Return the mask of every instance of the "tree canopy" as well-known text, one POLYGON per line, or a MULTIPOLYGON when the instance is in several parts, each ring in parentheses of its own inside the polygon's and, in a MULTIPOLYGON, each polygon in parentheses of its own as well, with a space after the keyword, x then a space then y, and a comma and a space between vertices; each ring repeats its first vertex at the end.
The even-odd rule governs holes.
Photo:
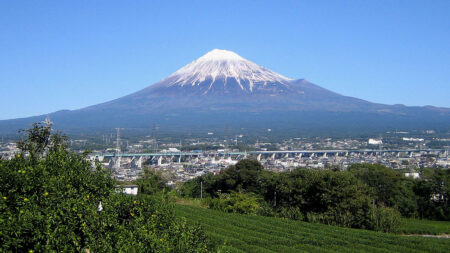
MULTIPOLYGON (((203 185, 203 196, 213 198, 209 206, 217 209, 234 211, 233 207, 243 203, 239 202, 247 194, 247 198, 255 200, 252 206, 259 206, 259 210, 253 209, 253 213, 276 216, 350 227, 392 231, 399 226, 400 216, 448 220, 450 215, 448 203, 449 196, 450 176, 449 170, 435 169, 422 169, 422 179, 415 179, 406 178, 402 173, 381 165, 357 164, 350 166, 348 170, 342 171, 338 169, 322 170, 298 168, 289 172, 276 173, 265 170, 258 161, 245 159, 221 171, 218 175, 207 174, 184 183, 180 189, 181 195, 189 197, 200 197, 200 185, 203 185)), ((248 213, 250 209, 243 212, 248 213)))
POLYGON ((97 164, 93 164, 86 159, 86 154, 77 154, 67 150, 63 137, 59 134, 52 134, 49 127, 35 124, 32 129, 27 130, 27 134, 19 146, 22 152, 10 160, 0 160, 0 251, 24 252, 29 251, 46 252, 50 251, 63 252, 78 252, 88 250, 92 252, 126 252, 133 251, 156 252, 195 252, 208 250, 206 237, 199 227, 187 225, 186 221, 175 217, 172 204, 164 194, 132 196, 114 192, 114 182, 107 171, 97 164))
POLYGON ((417 208, 415 197, 413 190, 413 180, 404 176, 403 174, 392 169, 381 165, 363 164, 354 164, 349 167, 349 171, 364 183, 368 185, 372 190, 370 194, 372 198, 377 204, 398 209, 402 214, 404 216, 408 217, 414 215, 417 208))

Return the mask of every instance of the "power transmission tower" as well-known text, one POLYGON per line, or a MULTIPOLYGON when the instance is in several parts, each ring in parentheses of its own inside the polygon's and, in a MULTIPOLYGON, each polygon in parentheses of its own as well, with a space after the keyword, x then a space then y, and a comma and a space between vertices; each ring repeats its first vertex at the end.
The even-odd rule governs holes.
POLYGON ((229 129, 227 125, 225 128, 225 148, 227 151, 228 147, 228 143, 229 145, 228 141, 229 129))
POLYGON ((115 166, 116 164, 116 170, 119 170, 120 168, 121 157, 120 156, 120 128, 116 128, 117 133, 116 146, 116 154, 117 158, 116 162, 115 166))
POLYGON ((153 148, 153 153, 156 153, 158 148, 157 137, 157 127, 156 123, 153 123, 152 132, 153 146, 152 150, 153 148))

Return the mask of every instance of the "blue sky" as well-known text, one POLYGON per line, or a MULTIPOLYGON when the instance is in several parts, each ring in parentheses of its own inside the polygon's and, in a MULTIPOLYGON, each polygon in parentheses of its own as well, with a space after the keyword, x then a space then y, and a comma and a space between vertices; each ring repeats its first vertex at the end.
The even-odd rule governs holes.
POLYGON ((134 1, 0 1, 0 120, 43 114, 63 109, 76 109, 118 98, 151 85, 214 48, 231 50, 250 60, 291 78, 302 78, 339 93, 381 103, 392 104, 450 106, 450 1, 379 1, 134 1))

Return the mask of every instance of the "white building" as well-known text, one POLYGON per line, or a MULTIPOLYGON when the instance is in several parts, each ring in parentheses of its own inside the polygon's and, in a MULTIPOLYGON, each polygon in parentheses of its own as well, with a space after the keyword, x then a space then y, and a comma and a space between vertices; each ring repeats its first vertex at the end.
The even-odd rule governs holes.
POLYGON ((414 173, 405 173, 403 174, 407 177, 410 177, 414 179, 416 179, 420 178, 420 174, 416 172, 412 172, 414 173))
POLYGON ((383 143, 381 139, 377 139, 369 138, 368 143, 370 145, 381 145, 383 143))
POLYGON ((425 140, 422 138, 411 138, 403 137, 403 139, 402 137, 403 141, 416 142, 422 142, 425 140))
POLYGON ((115 186, 115 192, 118 193, 122 193, 132 195, 137 195, 138 193, 138 186, 136 185, 119 185, 115 186))

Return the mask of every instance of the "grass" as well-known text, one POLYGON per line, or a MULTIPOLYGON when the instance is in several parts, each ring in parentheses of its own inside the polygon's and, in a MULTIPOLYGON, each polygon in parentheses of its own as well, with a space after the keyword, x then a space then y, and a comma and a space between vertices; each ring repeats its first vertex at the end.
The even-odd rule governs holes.
POLYGON ((344 228, 269 217, 232 214, 198 207, 193 205, 176 205, 175 210, 178 216, 186 217, 189 222, 201 224, 211 238, 219 245, 225 245, 218 249, 222 252, 450 252, 450 240, 446 239, 414 237, 408 237, 365 230, 344 228))
POLYGON ((429 220, 409 219, 403 219, 403 224, 401 228, 400 229, 400 233, 407 234, 424 234, 433 235, 450 234, 450 222, 446 221, 433 221, 429 220))

